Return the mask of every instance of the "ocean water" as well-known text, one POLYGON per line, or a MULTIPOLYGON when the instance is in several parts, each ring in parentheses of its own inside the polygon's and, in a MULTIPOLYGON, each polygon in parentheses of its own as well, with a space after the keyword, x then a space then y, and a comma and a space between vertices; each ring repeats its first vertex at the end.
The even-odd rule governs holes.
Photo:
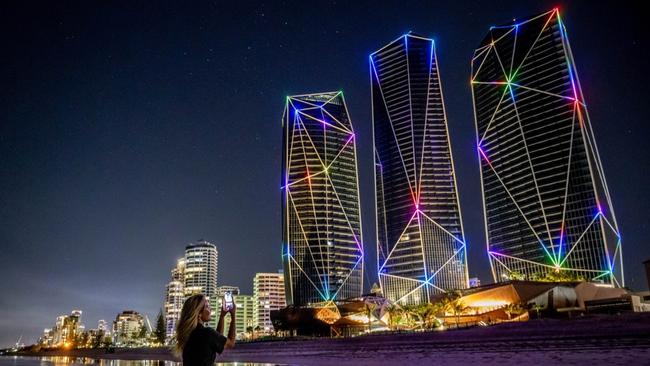
MULTIPOLYGON (((0 366, 182 366, 181 362, 168 361, 162 360, 129 360, 107 359, 98 359, 82 357, 66 357, 62 356, 50 357, 31 357, 9 356, 0 356, 0 366)), ((227 363, 216 363, 212 366, 270 366, 275 364, 255 363, 239 363, 229 362, 227 363)))

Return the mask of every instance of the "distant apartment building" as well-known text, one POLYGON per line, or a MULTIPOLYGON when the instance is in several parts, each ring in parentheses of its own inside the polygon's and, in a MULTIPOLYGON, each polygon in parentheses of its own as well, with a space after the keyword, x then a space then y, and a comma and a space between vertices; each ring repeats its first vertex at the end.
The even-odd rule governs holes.
POLYGON ((165 329, 166 339, 169 340, 174 336, 176 325, 180 315, 185 298, 183 292, 183 286, 181 282, 177 281, 170 281, 166 287, 166 298, 164 306, 165 318, 165 329))
POLYGON ((218 252, 215 245, 204 240, 199 240, 198 242, 186 246, 185 255, 184 284, 184 292, 185 296, 201 293, 210 298, 216 295, 217 285, 218 252))
POLYGON ((260 331, 266 334, 273 332, 273 328, 270 315, 272 310, 278 310, 286 307, 285 289, 284 282, 284 275, 281 273, 256 273, 254 280, 254 307, 253 312, 256 319, 255 326, 260 328, 260 331))
POLYGON ((174 281, 179 281, 183 283, 184 285, 185 278, 185 274, 186 260, 184 256, 183 258, 179 258, 176 265, 171 271, 171 280, 174 281))
MULTIPOLYGON (((218 258, 218 252, 216 246, 213 244, 201 239, 195 243, 186 246, 185 255, 184 282, 184 286, 183 291, 186 298, 195 294, 203 294, 210 300, 217 296, 217 280, 218 258)), ((206 325, 213 327, 217 325, 210 322, 206 325)))
MULTIPOLYGON (((217 285, 218 251, 215 245, 202 239, 194 243, 187 245, 185 249, 185 254, 183 258, 178 259, 176 266, 171 271, 171 277, 166 286, 165 296, 163 306, 164 310, 166 341, 170 345, 173 341, 176 327, 185 299, 195 294, 204 294, 208 299, 213 307, 219 296, 217 285)), ((216 323, 207 322, 208 326, 216 327, 216 323)), ((219 314, 213 309, 214 313, 219 314)))
POLYGON ((101 318, 98 322, 97 330, 106 332, 109 331, 108 324, 106 320, 102 319, 101 318))
POLYGON ((171 281, 166 286, 166 292, 164 306, 164 311, 166 335, 166 342, 170 343, 174 337, 176 325, 180 315, 185 298, 184 291, 184 281, 185 257, 178 260, 176 267, 173 268, 171 272, 171 281))
POLYGON ((117 346, 130 347, 139 346, 144 343, 147 332, 147 327, 144 316, 137 312, 132 310, 125 310, 116 316, 116 318, 113 324, 113 343, 117 346))
POLYGON ((82 312, 81 310, 74 310, 68 315, 62 315, 58 316, 54 327, 45 329, 43 334, 38 343, 47 347, 57 346, 70 347, 75 343, 78 336, 83 330, 83 325, 80 324, 82 312))

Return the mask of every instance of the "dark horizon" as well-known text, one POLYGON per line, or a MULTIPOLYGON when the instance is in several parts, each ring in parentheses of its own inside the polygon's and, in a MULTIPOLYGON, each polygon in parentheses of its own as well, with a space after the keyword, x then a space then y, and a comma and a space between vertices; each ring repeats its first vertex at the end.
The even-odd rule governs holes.
POLYGON ((645 53, 648 43, 640 5, 635 9, 612 2, 600 7, 589 3, 513 1, 496 6, 490 2, 426 4, 412 2, 339 4, 335 3, 266 5, 145 3, 3 4, 1 32, 6 49, 2 62, 2 104, 5 114, 0 132, 0 241, 0 284, 5 292, 0 300, 0 347, 12 345, 22 333, 25 343, 33 343, 60 315, 81 308, 86 329, 94 328, 100 318, 111 322, 119 311, 131 309, 147 314, 152 322, 162 305, 164 288, 172 268, 189 243, 201 238, 216 244, 219 251, 219 285, 234 285, 251 294, 254 272, 275 272, 281 268, 280 197, 281 119, 286 95, 343 90, 358 140, 363 237, 366 253, 366 288, 376 280, 375 225, 368 55, 409 30, 435 39, 468 250, 469 275, 491 283, 486 247, 470 86, 470 57, 491 26, 559 7, 568 34, 622 236, 626 285, 636 290, 647 289, 642 261, 650 259, 650 249, 644 241, 648 226, 643 214, 649 206, 650 177, 643 170, 650 162, 647 116, 650 110, 643 91, 648 82, 645 53))

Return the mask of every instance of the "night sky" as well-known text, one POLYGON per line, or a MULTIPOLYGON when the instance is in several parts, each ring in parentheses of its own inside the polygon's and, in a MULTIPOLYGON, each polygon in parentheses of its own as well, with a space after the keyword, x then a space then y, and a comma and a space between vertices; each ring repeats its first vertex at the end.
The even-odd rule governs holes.
POLYGON ((80 308, 87 328, 96 328, 98 318, 112 321, 117 313, 127 308, 146 313, 153 322, 163 300, 164 288, 172 268, 187 243, 203 238, 216 244, 219 251, 219 284, 239 285, 244 293, 251 293, 253 273, 281 269, 280 182, 281 154, 281 117, 286 95, 343 89, 357 135, 368 285, 375 281, 376 267, 368 54, 409 30, 434 38, 442 78, 469 257, 469 273, 486 283, 491 280, 485 244, 469 75, 471 55, 491 26, 559 7, 566 25, 621 231, 627 286, 639 290, 647 288, 641 262, 649 258, 647 213, 650 206, 650 149, 647 54, 648 44, 647 20, 638 4, 567 3, 531 1, 487 2, 371 2, 271 3, 242 5, 226 1, 214 3, 104 2, 13 2, 0 5, 0 86, 0 346, 12 345, 22 333, 25 343, 35 342, 45 327, 52 327, 56 316, 80 308))

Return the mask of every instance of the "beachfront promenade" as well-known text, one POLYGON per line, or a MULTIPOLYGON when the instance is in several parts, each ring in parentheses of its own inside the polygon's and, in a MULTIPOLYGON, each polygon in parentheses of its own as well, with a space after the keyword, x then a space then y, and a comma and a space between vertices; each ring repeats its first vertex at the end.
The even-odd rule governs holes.
MULTIPOLYGON (((339 339, 319 339, 239 343, 235 349, 227 351, 217 358, 217 362, 242 362, 273 363, 299 365, 331 365, 335 366, 380 364, 389 365, 439 364, 452 365, 476 365, 480 364, 519 365, 532 362, 545 364, 636 365, 641 360, 650 360, 650 313, 636 313, 617 316, 592 316, 567 320, 546 319, 456 330, 401 334, 388 334, 339 339)), ((162 349, 154 350, 118 350, 112 354, 84 354, 83 350, 71 351, 70 355, 123 359, 156 359, 173 360, 172 354, 162 349)))

